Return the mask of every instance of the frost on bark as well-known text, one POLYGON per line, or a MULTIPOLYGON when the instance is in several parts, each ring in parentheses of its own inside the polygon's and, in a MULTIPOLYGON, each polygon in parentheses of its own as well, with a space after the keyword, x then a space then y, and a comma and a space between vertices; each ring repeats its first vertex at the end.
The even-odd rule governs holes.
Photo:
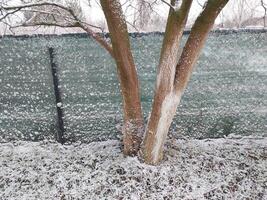
POLYGON ((123 110, 124 118, 123 135, 124 155, 136 155, 139 149, 142 138, 143 132, 143 118, 142 114, 140 97, 139 92, 139 86, 137 74, 136 69, 131 51, 129 38, 125 18, 123 14, 120 2, 117 0, 101 0, 101 5, 107 21, 108 27, 110 34, 113 51, 114 58, 117 66, 118 76, 120 83, 121 92, 123 101, 123 110))
POLYGON ((209 0, 204 9, 196 21, 193 27, 177 64, 178 53, 179 45, 182 33, 192 1, 184 0, 178 11, 170 10, 161 55, 160 62, 158 70, 156 86, 152 110, 145 133, 145 137, 141 151, 141 155, 145 163, 154 165, 159 163, 161 161, 163 154, 163 146, 165 141, 172 121, 184 90, 186 87, 192 72, 194 64, 198 58, 207 36, 214 23, 217 16, 228 1, 229 0, 209 0))

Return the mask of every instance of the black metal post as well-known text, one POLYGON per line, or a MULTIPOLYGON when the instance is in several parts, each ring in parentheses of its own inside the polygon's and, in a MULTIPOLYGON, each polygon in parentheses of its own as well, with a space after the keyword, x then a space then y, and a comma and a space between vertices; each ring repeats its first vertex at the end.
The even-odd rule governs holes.
POLYGON ((54 54, 55 56, 54 49, 50 47, 49 49, 48 47, 49 52, 51 68, 53 80, 55 97, 56 97, 56 102, 58 121, 58 131, 56 135, 56 139, 59 143, 63 144, 64 142, 64 137, 63 139, 64 131, 63 112, 62 105, 61 92, 60 92, 58 75, 57 71, 57 66, 54 60, 54 54))

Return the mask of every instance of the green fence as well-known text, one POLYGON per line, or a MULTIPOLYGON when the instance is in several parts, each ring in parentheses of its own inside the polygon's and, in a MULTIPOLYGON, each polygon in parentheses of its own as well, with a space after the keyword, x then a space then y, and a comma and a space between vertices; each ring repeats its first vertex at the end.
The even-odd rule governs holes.
MULTIPOLYGON (((68 141, 80 141, 87 142, 120 137, 120 129, 122 118, 121 101, 115 65, 111 57, 90 38, 70 36, 63 37, 0 38, 0 142, 15 140, 34 140, 53 139, 57 131, 57 116, 50 63, 49 58, 48 47, 53 47, 56 54, 55 59, 59 69, 59 77, 64 113, 65 137, 68 141)), ((219 137, 229 134, 267 136, 267 33, 249 33, 243 32, 227 34, 214 33, 210 35, 189 85, 184 95, 171 128, 172 136, 182 137, 187 136, 196 138, 219 137)), ((162 39, 162 35, 148 35, 142 37, 132 38, 132 45, 141 83, 142 104, 146 117, 150 110, 154 88, 156 71, 162 39)))

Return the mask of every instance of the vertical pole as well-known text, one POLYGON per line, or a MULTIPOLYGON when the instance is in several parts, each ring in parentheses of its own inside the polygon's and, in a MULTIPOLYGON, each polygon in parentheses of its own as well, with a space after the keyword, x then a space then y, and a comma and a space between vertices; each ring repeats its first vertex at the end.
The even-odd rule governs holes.
POLYGON ((56 99, 57 114, 58 120, 58 130, 56 135, 56 139, 59 143, 63 144, 64 142, 63 133, 64 135, 64 131, 63 114, 62 103, 61 94, 59 86, 59 82, 57 70, 57 66, 55 62, 54 63, 54 58, 55 52, 54 54, 54 49, 50 47, 49 49, 48 47, 49 52, 51 68, 53 80, 54 90, 54 92, 56 99))

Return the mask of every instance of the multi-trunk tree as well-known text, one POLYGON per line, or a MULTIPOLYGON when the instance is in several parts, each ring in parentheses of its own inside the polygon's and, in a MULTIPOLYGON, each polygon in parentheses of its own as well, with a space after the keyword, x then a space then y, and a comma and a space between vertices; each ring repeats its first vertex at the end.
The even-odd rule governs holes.
POLYGON ((68 27, 79 27, 83 29, 103 47, 107 50, 114 59, 117 67, 118 77, 120 84, 123 103, 123 127, 122 131, 123 137, 124 154, 134 156, 138 154, 146 163, 155 165, 161 161, 163 154, 163 147, 172 121, 178 105, 192 73, 195 64, 203 47, 209 32, 212 28, 216 18, 228 1, 229 0, 207 0, 203 9, 193 25, 189 36, 180 54, 179 49, 183 32, 193 0, 181 0, 161 1, 169 6, 169 13, 158 65, 154 96, 151 112, 146 126, 144 123, 140 97, 140 92, 137 73, 131 49, 127 27, 127 23, 123 11, 122 6, 119 0, 99 0, 106 19, 110 35, 111 44, 94 31, 94 26, 83 21, 73 7, 58 3, 58 1, 38 1, 10 6, 7 4, 0 5, 2 15, 0 20, 4 21, 7 17, 19 12, 31 12, 35 14, 31 19, 24 22, 18 26, 34 26, 38 25, 68 27), (51 8, 56 8, 57 12, 53 12, 51 8))

